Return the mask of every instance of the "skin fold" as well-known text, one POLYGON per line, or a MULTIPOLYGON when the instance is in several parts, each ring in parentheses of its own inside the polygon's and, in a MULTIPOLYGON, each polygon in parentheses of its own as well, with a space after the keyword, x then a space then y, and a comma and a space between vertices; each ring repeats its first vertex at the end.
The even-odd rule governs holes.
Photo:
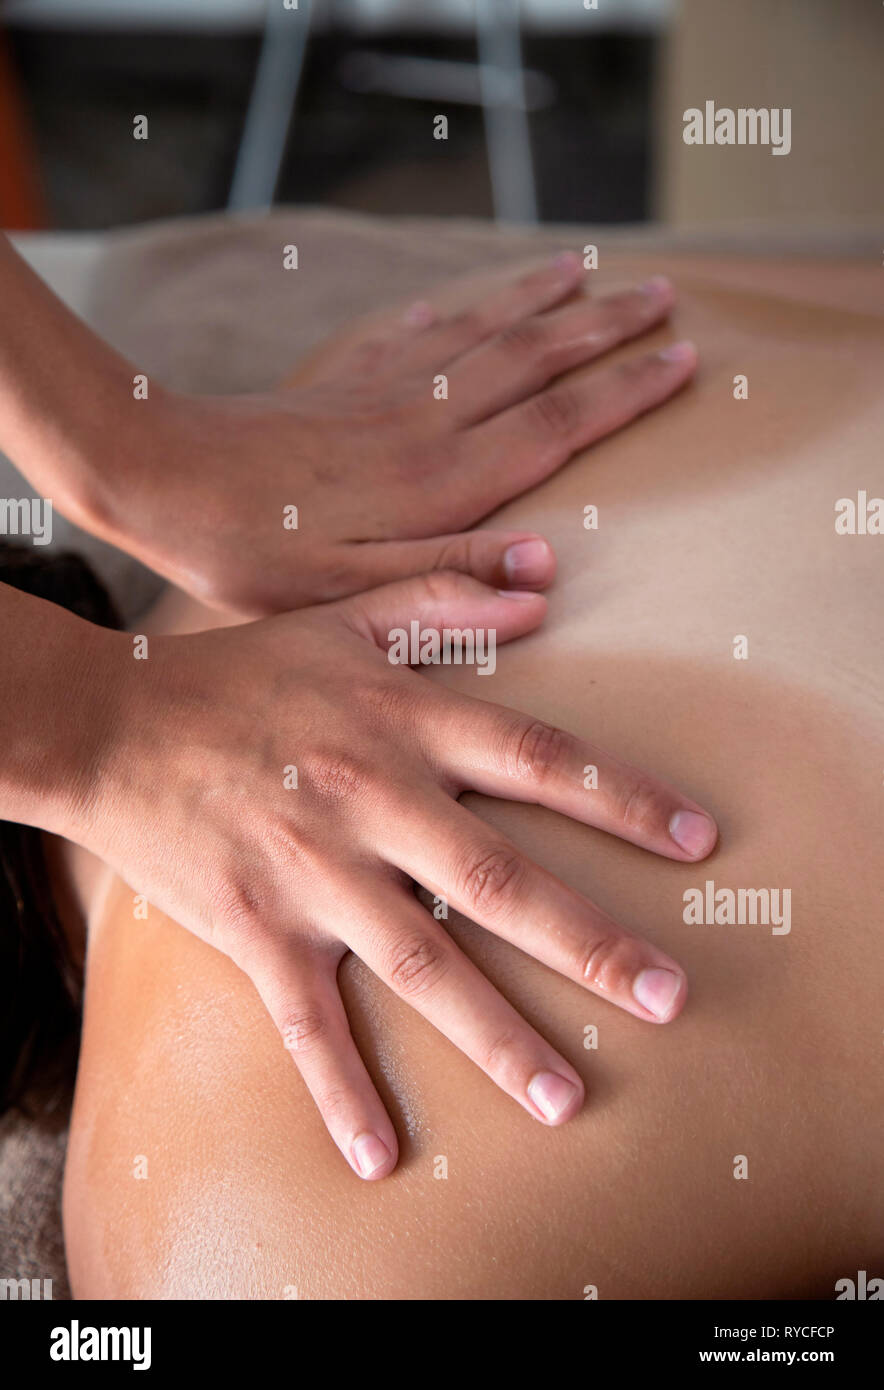
MULTIPOLYGON (((444 666, 424 677, 563 726, 677 786, 718 817, 720 847, 700 865, 666 860, 539 807, 469 795, 464 802, 551 871, 685 966, 691 993, 680 1017, 659 1029, 616 1009, 454 913, 446 924, 456 943, 583 1078, 587 1099, 576 1117, 556 1130, 540 1126, 351 954, 338 971, 353 1034, 399 1134, 400 1166, 383 1183, 361 1184, 339 1157, 253 986, 231 961, 151 908, 145 921, 133 917, 133 890, 82 851, 64 847, 60 866, 90 925, 85 1026, 65 1185, 65 1226, 71 1283, 77 1297, 528 1298, 833 1297, 836 1279, 880 1272, 884 1254, 881 889, 880 839, 884 768, 880 635, 884 537, 835 533, 837 499, 884 494, 880 465, 882 325, 875 269, 862 290, 855 271, 700 262, 663 264, 679 286, 678 321, 647 344, 690 336, 701 348, 697 381, 663 411, 606 440, 496 515, 490 524, 539 531, 555 546, 559 573, 543 628, 499 650, 495 676, 444 666), (711 879, 717 887, 791 889, 791 931, 776 936, 767 925, 686 924, 683 894, 711 879), (748 400, 733 399, 736 374, 748 376, 748 400), (598 530, 584 529, 585 506, 598 507, 598 530), (733 659, 737 636, 748 638, 748 660, 733 659)), ((172 592, 154 613, 152 631, 184 631, 218 621, 172 592)), ((641 276, 647 268, 622 261, 616 273, 641 276)))

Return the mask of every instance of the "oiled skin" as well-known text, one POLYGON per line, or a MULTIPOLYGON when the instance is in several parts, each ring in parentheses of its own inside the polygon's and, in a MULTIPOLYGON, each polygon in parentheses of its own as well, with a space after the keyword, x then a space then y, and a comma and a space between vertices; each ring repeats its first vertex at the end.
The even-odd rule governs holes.
MULTIPOLYGON (((559 575, 546 625, 532 638, 500 651, 493 679, 454 667, 431 677, 559 723, 673 782, 718 816, 721 848, 699 867, 663 860, 538 808, 472 798, 478 810, 553 871, 677 957, 687 968, 692 994, 676 1023, 654 1028, 611 1008, 470 923, 452 919, 449 930, 517 1006, 583 1074, 589 1095, 581 1115, 558 1131, 537 1124, 351 956, 340 971, 353 1029, 401 1135, 401 1163, 390 1180, 363 1185, 341 1160, 248 980, 227 960, 151 909, 147 921, 133 919, 133 890, 74 850, 68 855, 90 919, 86 1022, 65 1186, 65 1237, 77 1297, 583 1298, 591 1285, 601 1298, 834 1296, 835 1279, 884 1270, 882 856, 884 753, 881 642, 884 537, 835 535, 835 500, 884 493, 880 271, 793 271, 782 286, 775 267, 654 263, 622 271, 669 270, 681 291, 676 335, 695 337, 702 353, 698 382, 676 402, 586 454, 554 479, 498 514, 502 524, 537 528, 557 547, 559 575), (710 878, 719 886, 792 889, 792 932, 778 937, 762 926, 685 925, 682 894, 710 878), (735 374, 748 374, 749 400, 733 400, 735 374), (584 505, 599 507, 599 530, 583 529, 584 505), (733 660, 733 638, 749 637, 749 660, 733 660), (584 1048, 586 1026, 598 1026, 598 1048, 584 1048), (738 1155, 748 1162, 747 1180, 733 1177, 738 1155)), ((173 596, 157 611, 154 628, 200 626, 197 606, 173 596)))

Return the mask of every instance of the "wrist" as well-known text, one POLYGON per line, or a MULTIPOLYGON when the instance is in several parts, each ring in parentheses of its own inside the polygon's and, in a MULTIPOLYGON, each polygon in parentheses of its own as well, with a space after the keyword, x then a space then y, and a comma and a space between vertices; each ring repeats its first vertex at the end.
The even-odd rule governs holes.
POLYGON ((140 533, 151 528, 150 510, 166 500, 165 472, 172 448, 171 395, 155 383, 148 383, 148 399, 135 396, 134 371, 127 366, 125 375, 117 372, 103 374, 100 382, 95 382, 95 428, 84 429, 69 443, 76 454, 76 465, 68 468, 60 489, 63 498, 58 507, 76 525, 118 548, 136 555, 140 533))
POLYGON ((2 585, 0 596, 0 631, 5 655, 0 677, 0 721, 4 750, 0 776, 0 816, 84 843, 105 766, 120 724, 121 698, 127 653, 125 635, 95 626, 57 606, 2 585))
POLYGON ((165 413, 166 394, 66 308, 0 234, 0 296, 4 313, 4 331, 0 339, 0 446, 39 493, 79 526, 115 544, 125 537, 132 492, 143 476, 152 433, 165 413))

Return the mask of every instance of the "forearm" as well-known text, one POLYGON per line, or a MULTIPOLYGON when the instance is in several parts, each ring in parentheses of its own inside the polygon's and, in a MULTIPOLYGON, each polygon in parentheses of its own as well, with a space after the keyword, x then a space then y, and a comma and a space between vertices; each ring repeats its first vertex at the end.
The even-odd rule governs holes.
POLYGON ((129 463, 134 445, 134 410, 145 403, 133 401, 133 367, 68 310, 16 252, 5 236, 0 235, 0 303, 3 307, 0 334, 0 446, 40 494, 51 499, 60 511, 87 529, 102 532, 102 518, 109 512, 109 483, 129 463))
POLYGON ((0 583, 0 805, 0 817, 76 838, 86 822, 91 795, 113 725, 116 655, 113 645, 121 639, 56 606, 0 583))

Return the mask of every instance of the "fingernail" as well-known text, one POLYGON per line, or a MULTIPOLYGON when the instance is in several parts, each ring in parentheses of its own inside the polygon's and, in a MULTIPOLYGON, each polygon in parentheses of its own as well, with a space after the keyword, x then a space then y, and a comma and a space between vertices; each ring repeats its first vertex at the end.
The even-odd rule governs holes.
POLYGON ((673 814, 669 822, 669 833, 674 842, 687 853, 694 857, 702 857, 710 852, 717 838, 717 829, 712 819, 704 814, 688 810, 679 810, 673 814))
POLYGON ((541 539, 528 539, 511 544, 504 553, 504 570, 508 580, 525 584, 538 583, 548 576, 550 570, 551 550, 547 542, 541 539))
POLYGON ((639 285, 639 292, 646 295, 655 296, 661 296, 670 292, 672 288, 671 282, 666 276, 658 275, 651 278, 639 285))
POLYGON ((577 253, 570 251, 559 252, 555 257, 553 264, 559 269, 570 275, 575 274, 582 269, 583 263, 581 258, 577 253))
POLYGON ((696 357, 696 346, 691 340, 684 340, 668 346, 660 351, 658 355, 662 360, 669 362, 683 362, 696 357))
POLYGON ((414 326, 425 326, 432 322, 435 314, 431 304, 426 301, 417 301, 408 308, 404 315, 404 322, 414 326))
POLYGON ((665 969, 653 968, 643 970, 636 978, 633 985, 633 994, 638 1003, 661 1021, 667 1019, 682 989, 683 977, 665 969))
POLYGON ((548 1121, 555 1121, 565 1112, 572 1103, 577 1093, 576 1087, 569 1081, 557 1074, 549 1072, 541 1072, 534 1076, 528 1086, 527 1093, 530 1099, 548 1121))
POLYGON ((498 596, 522 602, 536 599, 540 596, 534 591, 507 589, 497 589, 498 596))
POLYGON ((383 1166, 388 1163, 391 1155, 389 1150, 379 1137, 371 1133, 366 1133, 359 1136, 352 1145, 352 1153, 357 1169, 363 1178, 367 1178, 371 1176, 383 1166))

